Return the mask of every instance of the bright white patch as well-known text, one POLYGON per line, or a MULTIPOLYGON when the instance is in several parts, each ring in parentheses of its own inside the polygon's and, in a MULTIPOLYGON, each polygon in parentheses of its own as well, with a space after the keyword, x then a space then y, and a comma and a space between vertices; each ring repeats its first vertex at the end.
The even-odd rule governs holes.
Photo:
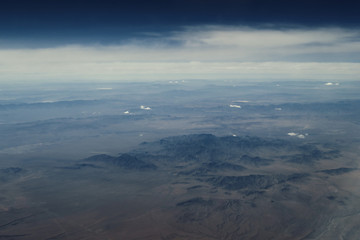
POLYGON ((130 112, 129 111, 125 111, 124 114, 130 114, 130 112))
POLYGON ((145 110, 151 110, 151 108, 149 107, 145 107, 143 104, 142 106, 141 104, 140 109, 145 110))
POLYGON ((54 103, 56 101, 50 100, 45 100, 40 102, 44 103, 54 103))
POLYGON ((297 136, 299 134, 292 132, 288 133, 289 136, 297 136))
POLYGON ((309 135, 307 133, 303 134, 296 133, 292 132, 291 132, 289 133, 288 134, 288 135, 293 137, 297 137, 301 139, 302 139, 306 138, 304 137, 309 135))
POLYGON ((142 135, 144 134, 139 134, 140 137, 144 136, 142 135))
POLYGON ((281 108, 275 108, 276 111, 281 111, 283 109, 281 108))
POLYGON ((241 106, 239 105, 234 105, 230 104, 229 107, 234 108, 241 108, 241 106))
POLYGON ((235 137, 238 136, 234 134, 231 136, 235 137))
POLYGON ((323 85, 330 86, 336 85, 337 86, 341 84, 337 83, 327 82, 329 83, 326 83, 323 85))
POLYGON ((97 88, 97 90, 112 90, 114 88, 107 87, 103 87, 101 88, 97 88))
POLYGON ((232 102, 241 103, 247 103, 250 101, 244 100, 236 100, 232 102))

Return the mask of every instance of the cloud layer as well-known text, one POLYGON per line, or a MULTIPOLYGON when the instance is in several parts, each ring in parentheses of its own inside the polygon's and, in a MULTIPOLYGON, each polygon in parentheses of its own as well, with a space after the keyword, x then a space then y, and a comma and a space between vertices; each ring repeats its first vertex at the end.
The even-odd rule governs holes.
POLYGON ((268 29, 259 29, 244 27, 203 26, 199 27, 186 28, 182 31, 163 35, 152 34, 151 36, 132 40, 118 46, 84 45, 61 46, 54 48, 18 49, 0 49, 0 75, 1 81, 25 81, 100 80, 109 81, 195 79, 263 79, 338 79, 357 80, 360 73, 360 31, 337 28, 305 29, 286 29, 282 30, 268 29))

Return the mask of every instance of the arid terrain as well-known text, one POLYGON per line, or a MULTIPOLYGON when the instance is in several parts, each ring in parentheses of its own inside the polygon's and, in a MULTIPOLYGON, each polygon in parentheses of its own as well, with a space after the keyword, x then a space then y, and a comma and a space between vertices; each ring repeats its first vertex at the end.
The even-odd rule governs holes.
POLYGON ((196 83, 114 86, 109 90, 82 91, 83 86, 68 92, 68 99, 48 99, 50 94, 56 96, 57 91, 47 89, 25 95, 23 99, 1 100, 0 110, 1 114, 0 183, 0 239, 225 239, 358 239, 360 235, 358 224, 360 220, 359 118, 360 101, 357 97, 358 85, 351 83, 329 86, 321 82, 309 82, 300 86, 272 83, 207 85, 196 83), (134 92, 143 94, 140 99, 134 92))

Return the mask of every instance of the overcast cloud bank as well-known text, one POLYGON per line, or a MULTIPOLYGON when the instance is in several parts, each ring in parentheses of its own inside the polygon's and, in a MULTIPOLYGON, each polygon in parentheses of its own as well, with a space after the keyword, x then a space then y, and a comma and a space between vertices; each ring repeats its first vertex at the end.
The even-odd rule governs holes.
POLYGON ((145 38, 133 40, 118 46, 105 46, 95 45, 91 46, 75 45, 52 48, 24 49, 0 49, 0 76, 2 81, 67 80, 91 80, 120 81, 135 80, 144 81, 148 80, 205 79, 311 79, 322 79, 357 80, 360 73, 360 31, 338 28, 304 29, 270 30, 243 27, 233 28, 218 26, 197 27, 186 28, 181 32, 174 32, 169 35, 159 36, 150 40, 145 38))

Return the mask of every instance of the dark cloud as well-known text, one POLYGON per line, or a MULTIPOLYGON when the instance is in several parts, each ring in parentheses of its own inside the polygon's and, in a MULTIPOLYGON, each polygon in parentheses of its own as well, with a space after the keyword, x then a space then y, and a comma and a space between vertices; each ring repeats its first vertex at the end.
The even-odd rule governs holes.
POLYGON ((357 10, 360 8, 360 3, 353 1, 312 1, 304 0, 300 1, 230 0, 217 1, 211 0, 157 0, 149 1, 137 0, 127 1, 95 0, 61 1, 55 0, 51 1, 37 0, 2 0, 0 10, 0 30, 3 34, 2 38, 35 40, 39 38, 56 41, 72 41, 77 42, 88 41, 113 42, 123 38, 131 37, 140 32, 152 31, 161 32, 170 31, 183 26, 216 24, 227 25, 255 25, 273 24, 282 25, 287 24, 305 26, 330 26, 354 27, 360 23, 360 18, 357 10))

